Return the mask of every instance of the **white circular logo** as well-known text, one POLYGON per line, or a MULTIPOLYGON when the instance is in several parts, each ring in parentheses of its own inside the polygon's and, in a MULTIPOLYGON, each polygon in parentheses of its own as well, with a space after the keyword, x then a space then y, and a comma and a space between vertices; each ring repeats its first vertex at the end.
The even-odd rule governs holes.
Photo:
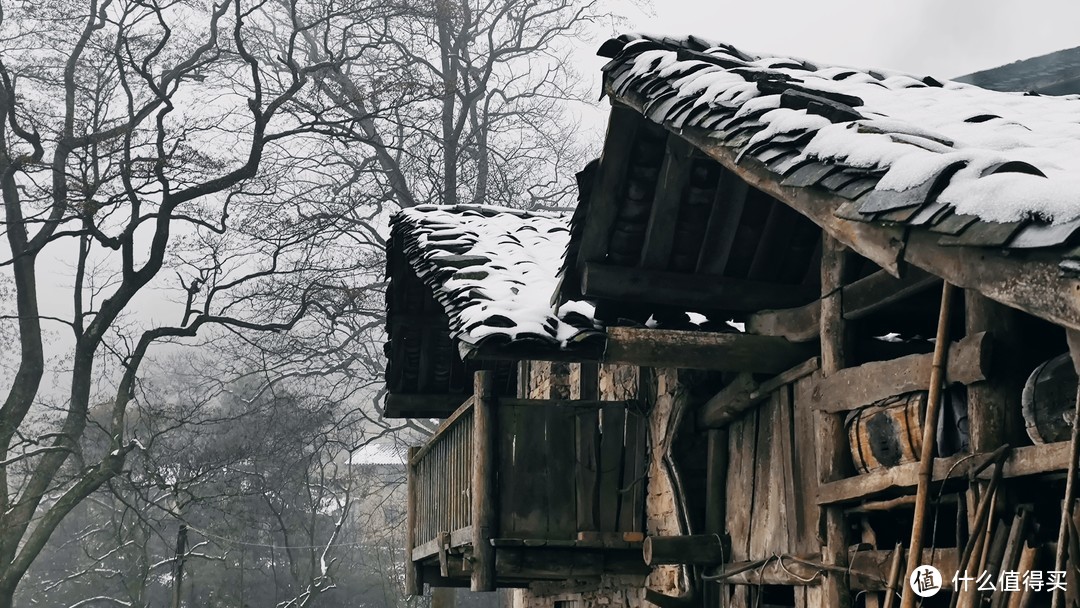
POLYGON ((920 597, 930 597, 935 595, 942 589, 942 575, 938 569, 929 565, 921 565, 912 572, 909 578, 909 584, 913 592, 920 597))

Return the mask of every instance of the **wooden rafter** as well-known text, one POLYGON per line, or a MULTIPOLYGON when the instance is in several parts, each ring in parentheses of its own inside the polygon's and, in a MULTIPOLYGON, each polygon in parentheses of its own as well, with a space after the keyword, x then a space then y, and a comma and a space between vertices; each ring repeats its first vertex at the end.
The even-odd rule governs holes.
MULTIPOLYGON (((844 219, 834 213, 847 200, 819 189, 787 186, 760 161, 749 157, 736 162, 737 152, 710 137, 710 131, 699 128, 686 128, 680 130, 670 129, 755 187, 782 201, 817 224, 828 234, 895 275, 899 275, 902 261, 906 261, 963 288, 975 290, 996 301, 1073 329, 1080 329, 1080 284, 1077 280, 1061 278, 1058 264, 1060 259, 1052 253, 1030 252, 1022 259, 988 248, 949 247, 938 244, 939 235, 923 230, 912 230, 907 236, 902 229, 844 219)), ((640 95, 631 93, 616 99, 641 112, 644 104, 640 95)))
POLYGON ((587 263, 582 274, 582 292, 586 297, 675 307, 684 310, 705 312, 710 311, 748 311, 789 306, 804 303, 814 298, 813 294, 798 286, 743 279, 719 277, 704 277, 693 274, 614 266, 597 263, 587 263))
POLYGON ((676 136, 668 136, 665 156, 661 168, 643 244, 640 263, 640 267, 661 270, 666 268, 673 248, 680 207, 685 191, 690 179, 693 163, 693 154, 697 151, 689 143, 676 136))
POLYGON ((812 346, 792 343, 783 338, 737 333, 719 333, 615 327, 608 329, 608 342, 604 357, 604 362, 662 368, 704 369, 726 371, 741 371, 763 373, 779 373, 814 354, 812 346))

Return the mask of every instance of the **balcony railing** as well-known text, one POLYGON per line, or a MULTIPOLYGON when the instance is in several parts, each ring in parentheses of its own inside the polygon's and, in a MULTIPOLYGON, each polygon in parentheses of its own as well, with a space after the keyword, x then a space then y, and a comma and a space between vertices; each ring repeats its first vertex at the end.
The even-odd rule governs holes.
POLYGON ((620 567, 634 572, 642 563, 639 551, 613 557, 603 552, 639 549, 643 537, 646 453, 646 420, 623 401, 586 401, 495 398, 487 373, 477 372, 474 394, 442 423, 424 446, 411 449, 409 461, 408 592, 419 593, 420 578, 437 586, 470 577, 474 590, 491 590, 498 584, 520 584, 534 578, 556 579, 561 568, 573 575, 591 576, 620 567), (421 566, 429 569, 437 562, 438 572, 422 577, 421 566), (545 567, 530 574, 529 563, 542 563, 545 567))

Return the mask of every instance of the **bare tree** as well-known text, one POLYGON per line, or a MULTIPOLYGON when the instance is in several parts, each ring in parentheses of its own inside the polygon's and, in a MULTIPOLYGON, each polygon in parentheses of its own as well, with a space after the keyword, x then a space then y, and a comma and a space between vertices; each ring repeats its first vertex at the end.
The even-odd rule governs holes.
POLYGON ((212 4, 126 0, 59 1, 40 5, 25 2, 4 9, 0 27, 0 183, 8 256, 2 262, 13 282, 14 311, 5 317, 16 333, 20 357, 0 410, 0 607, 9 607, 18 584, 66 515, 122 471, 128 454, 140 447, 126 432, 125 418, 138 390, 139 368, 155 343, 202 336, 250 341, 252 332, 296 330, 311 316, 339 315, 350 306, 349 289, 359 265, 342 254, 341 234, 305 212, 279 178, 291 170, 288 146, 319 128, 297 120, 285 108, 301 102, 315 75, 356 57, 341 54, 330 63, 301 60, 297 41, 311 25, 301 5, 226 0, 212 4), (99 454, 85 453, 80 441, 87 429, 91 404, 107 402, 104 422, 111 445, 99 454), (57 369, 47 369, 46 324, 59 328, 50 349, 59 351, 57 369), (63 285, 56 269, 65 263, 72 269, 63 285), (55 371, 56 388, 42 379, 55 371))

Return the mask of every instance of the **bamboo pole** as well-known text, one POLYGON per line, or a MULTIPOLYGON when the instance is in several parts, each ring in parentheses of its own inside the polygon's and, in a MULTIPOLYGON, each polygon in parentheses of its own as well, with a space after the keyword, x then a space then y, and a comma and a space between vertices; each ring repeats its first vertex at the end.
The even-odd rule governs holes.
MULTIPOLYGON (((1078 389, 1075 405, 1070 444, 1070 459, 1067 477, 1055 558, 1055 571, 1064 571, 1068 540, 1068 528, 1072 513, 1072 504, 1075 493, 1075 482, 1077 474, 1078 458, 1080 454, 1080 389, 1078 389)), ((1080 332, 1073 330, 1067 330, 1068 342, 1074 365, 1080 374, 1080 332)), ((1064 599, 1064 592, 1059 589, 1053 592, 1051 608, 1060 608, 1064 599)))
MULTIPOLYGON (((949 343, 948 334, 951 303, 954 287, 948 282, 944 282, 941 299, 936 339, 932 363, 927 409, 923 425, 923 432, 912 533, 908 556, 906 572, 910 574, 918 567, 922 553, 926 511, 933 469, 934 447, 944 373, 945 361, 949 343)), ((916 595, 909 585, 903 585, 901 608, 914 608, 916 595)))
POLYGON ((897 542, 895 547, 886 586, 885 598, 883 608, 891 608, 895 605, 895 601, 897 596, 897 588, 899 583, 901 566, 903 559, 904 550, 901 543, 897 542))

